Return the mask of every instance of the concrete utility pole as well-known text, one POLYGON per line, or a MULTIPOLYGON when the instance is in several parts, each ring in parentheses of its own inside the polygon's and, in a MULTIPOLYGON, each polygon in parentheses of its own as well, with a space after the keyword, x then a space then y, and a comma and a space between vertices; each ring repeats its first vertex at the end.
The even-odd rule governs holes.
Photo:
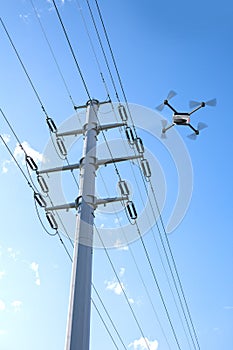
POLYGON ((80 205, 77 216, 76 234, 75 234, 73 262, 71 282, 69 308, 65 350, 89 350, 90 328, 91 296, 92 264, 93 226, 95 203, 95 184, 96 162, 97 121, 97 117, 99 102, 96 100, 90 100, 87 104, 85 131, 85 139, 83 147, 83 159, 80 165, 80 187, 79 191, 80 205))
POLYGON ((121 193, 121 197, 105 198, 95 198, 95 181, 96 171, 99 166, 141 158, 141 162, 145 161, 142 151, 137 155, 126 156, 113 158, 101 159, 96 159, 96 149, 98 133, 104 130, 126 126, 126 118, 121 116, 122 110, 118 110, 123 122, 103 125, 99 125, 98 110, 100 105, 110 102, 102 102, 92 99, 84 106, 76 107, 79 108, 86 108, 86 122, 81 129, 62 132, 56 132, 57 141, 59 140, 61 151, 66 149, 61 138, 72 135, 84 134, 85 138, 83 148, 83 155, 79 163, 37 171, 39 175, 55 172, 80 169, 79 195, 74 203, 61 204, 45 208, 47 218, 52 228, 58 227, 52 212, 58 210, 66 210, 72 208, 77 209, 77 216, 72 269, 70 291, 70 296, 65 346, 65 350, 89 350, 90 334, 91 298, 92 270, 93 236, 94 211, 98 205, 121 201, 121 203, 125 201, 130 216, 133 218, 136 213, 132 202, 128 200, 129 191, 124 180, 118 182, 121 193))

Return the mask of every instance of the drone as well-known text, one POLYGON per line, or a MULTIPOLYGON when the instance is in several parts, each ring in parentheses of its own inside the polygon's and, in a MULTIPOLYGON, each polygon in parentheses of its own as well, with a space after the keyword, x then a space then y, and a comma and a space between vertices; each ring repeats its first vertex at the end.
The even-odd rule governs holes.
POLYGON ((156 107, 157 111, 162 111, 164 107, 164 106, 168 106, 174 113, 172 117, 172 124, 171 124, 167 126, 167 122, 166 120, 162 120, 162 133, 161 137, 164 138, 166 137, 166 132, 175 125, 180 125, 187 126, 192 129, 194 133, 190 135, 187 136, 192 139, 196 139, 197 135, 199 135, 199 131, 207 127, 206 123, 199 122, 196 130, 190 123, 190 116, 201 108, 205 107, 206 105, 211 106, 216 106, 216 100, 215 98, 206 102, 202 102, 192 101, 191 100, 189 104, 190 108, 195 108, 189 112, 178 112, 169 102, 169 100, 175 96, 176 96, 176 92, 174 91, 170 91, 167 97, 163 102, 163 103, 156 107))

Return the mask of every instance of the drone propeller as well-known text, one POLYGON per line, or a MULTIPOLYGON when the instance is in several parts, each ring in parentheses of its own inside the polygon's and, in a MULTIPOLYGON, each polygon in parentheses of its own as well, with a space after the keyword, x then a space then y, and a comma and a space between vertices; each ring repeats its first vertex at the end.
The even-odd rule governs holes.
POLYGON ((201 103, 201 102, 191 100, 189 103, 189 107, 192 108, 194 108, 202 104, 201 103))
MULTIPOLYGON (((216 106, 217 101, 215 97, 214 99, 212 99, 206 102, 204 102, 205 105, 212 106, 216 106)), ((194 108, 202 104, 202 102, 194 101, 190 101, 189 104, 190 108, 194 108)))
MULTIPOLYGON (((178 94, 174 91, 172 89, 168 94, 166 100, 167 101, 168 101, 172 98, 178 94)), ((158 111, 162 111, 164 107, 164 101, 163 103, 156 107, 156 108, 158 111)))
MULTIPOLYGON (((204 122, 199 122, 197 128, 198 132, 199 131, 203 129, 208 127, 207 124, 203 123, 204 122)), ((187 136, 187 137, 193 140, 196 140, 197 136, 197 134, 195 133, 193 133, 187 136)))
POLYGON ((208 125, 202 122, 199 122, 197 128, 198 131, 208 127, 208 125))
POLYGON ((210 100, 204 103, 207 105, 210 106, 216 106, 217 102, 216 98, 210 100))

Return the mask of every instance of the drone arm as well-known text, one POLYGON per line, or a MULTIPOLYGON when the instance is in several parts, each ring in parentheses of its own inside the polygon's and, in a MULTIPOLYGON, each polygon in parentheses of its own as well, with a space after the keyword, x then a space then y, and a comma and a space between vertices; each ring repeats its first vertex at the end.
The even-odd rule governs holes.
POLYGON ((167 105, 174 113, 178 113, 177 112, 174 108, 174 107, 171 106, 167 100, 165 100, 164 103, 164 105, 167 105))
POLYGON ((189 113, 189 115, 193 114, 193 113, 202 108, 205 107, 205 103, 203 101, 201 104, 189 113))
POLYGON ((198 130, 197 130, 189 123, 187 124, 196 134, 199 133, 198 130))

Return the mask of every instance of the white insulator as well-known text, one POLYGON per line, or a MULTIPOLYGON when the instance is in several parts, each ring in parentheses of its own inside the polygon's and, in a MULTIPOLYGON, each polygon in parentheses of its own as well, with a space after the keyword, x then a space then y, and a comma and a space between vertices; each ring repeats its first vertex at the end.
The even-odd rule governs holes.
POLYGON ((34 192, 34 198, 40 207, 45 208, 47 204, 46 203, 46 202, 43 197, 42 197, 40 193, 38 193, 34 192))
POLYGON ((118 110, 121 118, 124 122, 128 120, 128 116, 126 110, 124 106, 120 104, 118 107, 118 110))
POLYGON ((137 137, 134 142, 135 142, 135 145, 137 150, 139 154, 143 154, 144 152, 144 146, 141 138, 137 137))
POLYGON ((130 145, 134 145, 135 139, 134 134, 131 128, 129 126, 125 128, 125 131, 127 139, 130 145))
POLYGON ((49 189, 47 185, 45 180, 44 179, 40 174, 39 176, 38 174, 37 179, 42 191, 45 193, 48 193, 49 191, 49 189))
POLYGON ((52 119, 53 118, 47 118, 46 121, 49 128, 52 133, 56 133, 57 132, 57 128, 56 125, 52 119))
POLYGON ((118 182, 118 185, 122 196, 128 196, 129 194, 129 189, 127 184, 125 180, 122 180, 118 182))
POLYGON ((50 212, 46 212, 46 217, 52 229, 57 230, 58 228, 58 226, 53 214, 50 212))
POLYGON ((30 166, 31 170, 36 171, 38 170, 37 164, 35 162, 32 157, 27 155, 26 157, 26 161, 29 166, 30 166))
POLYGON ((151 177, 151 172, 148 160, 146 159, 142 159, 141 161, 141 165, 144 176, 147 178, 151 177))
POLYGON ((59 148, 60 153, 64 156, 68 155, 67 154, 67 151, 64 143, 62 139, 58 137, 56 140, 58 148, 59 148))
POLYGON ((133 202, 132 201, 128 201, 126 205, 127 210, 129 215, 132 220, 136 220, 137 218, 137 214, 136 209, 133 202))

